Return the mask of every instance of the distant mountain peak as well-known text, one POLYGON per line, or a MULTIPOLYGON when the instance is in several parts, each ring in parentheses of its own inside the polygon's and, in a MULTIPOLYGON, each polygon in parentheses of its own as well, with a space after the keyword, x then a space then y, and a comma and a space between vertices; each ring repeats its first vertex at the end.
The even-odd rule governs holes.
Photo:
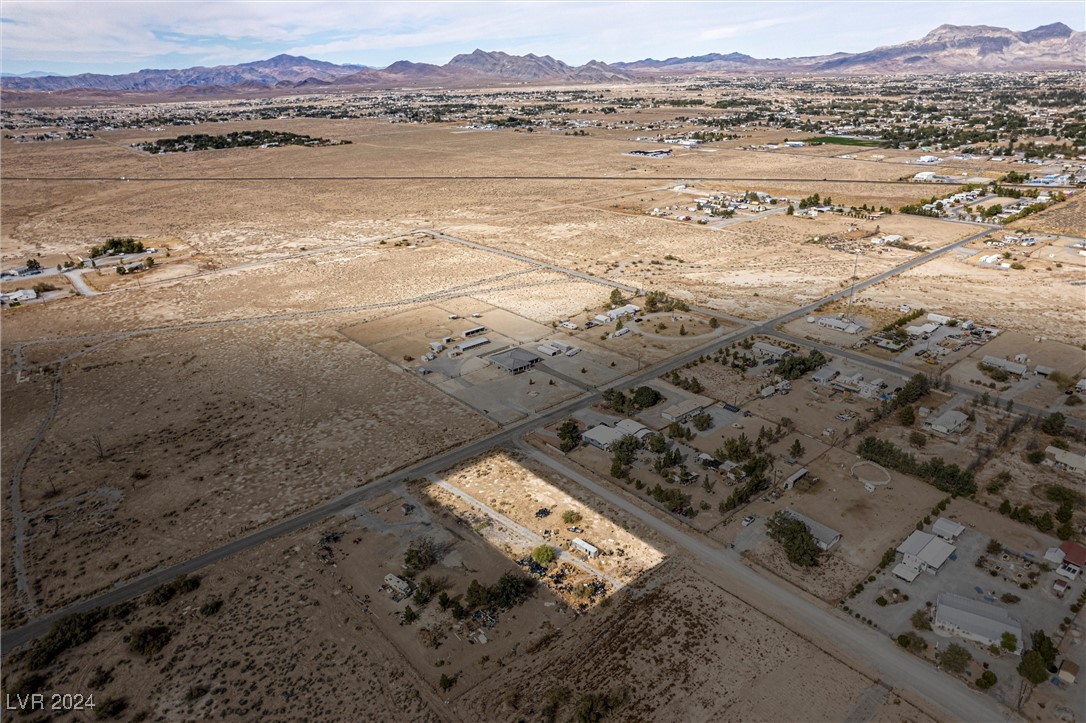
POLYGON ((1086 68, 1086 34, 1057 22, 1022 31, 983 25, 940 25, 922 38, 895 45, 879 47, 866 52, 779 59, 758 59, 736 52, 610 63, 594 60, 575 67, 548 55, 517 55, 477 48, 469 53, 457 55, 443 66, 400 60, 381 70, 350 64, 339 64, 283 53, 267 59, 232 65, 168 70, 148 69, 122 75, 84 74, 74 76, 0 77, 0 85, 6 90, 43 91, 137 91, 151 93, 190 88, 203 95, 219 88, 323 87, 330 85, 352 87, 450 86, 477 87, 481 83, 604 83, 629 81, 648 76, 711 73, 921 73, 1026 71, 1086 68))

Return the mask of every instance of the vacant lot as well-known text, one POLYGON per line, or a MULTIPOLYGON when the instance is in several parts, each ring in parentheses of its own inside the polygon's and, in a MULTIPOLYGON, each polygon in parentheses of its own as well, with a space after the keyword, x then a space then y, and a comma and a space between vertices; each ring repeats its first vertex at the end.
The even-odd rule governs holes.
MULTIPOLYGON (((390 369, 385 361, 333 332, 301 321, 179 332, 120 340, 65 366, 60 407, 23 477, 22 507, 28 516, 27 565, 36 599, 48 609, 144 569, 180 559, 357 486, 405 464, 494 428, 479 415, 414 376, 390 369)), ((4 424, 36 426, 44 416, 39 405, 16 407, 25 387, 45 396, 51 388, 46 380, 14 386, 19 392, 7 394, 11 374, 5 376, 4 424)))
POLYGON ((903 303, 952 316, 1002 328, 1025 330, 1068 343, 1079 343, 1086 335, 1086 318, 1082 314, 1082 287, 1071 283, 1081 281, 1081 270, 1055 267, 1048 271, 1042 261, 1039 267, 1028 266, 1025 270, 1001 270, 978 267, 959 257, 942 256, 864 291, 864 297, 879 305, 895 307, 903 303))

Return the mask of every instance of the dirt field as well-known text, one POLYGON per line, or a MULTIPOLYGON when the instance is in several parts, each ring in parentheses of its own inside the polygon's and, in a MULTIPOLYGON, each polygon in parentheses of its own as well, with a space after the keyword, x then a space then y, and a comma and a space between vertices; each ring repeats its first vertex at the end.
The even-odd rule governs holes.
MULTIPOLYGON (((497 452, 462 465, 440 477, 443 481, 538 537, 528 543, 548 544, 571 553, 575 557, 583 557, 571 549, 571 539, 580 538, 599 548, 601 556, 587 560, 588 566, 599 570, 626 584, 636 581, 665 560, 665 553, 653 546, 661 544, 652 534, 641 540, 644 531, 632 529, 622 515, 581 492, 559 486, 560 481, 520 454, 505 452, 497 452), (581 516, 572 523, 564 522, 560 517, 569 511, 581 516), (535 515, 542 508, 551 513, 541 518, 535 515), (576 526, 581 532, 569 531, 569 526, 576 526)), ((490 520, 486 511, 444 488, 429 485, 424 493, 462 515, 469 512, 490 520)), ((529 553, 531 549, 522 544, 516 552, 518 556, 529 553)), ((488 536, 489 526, 481 531, 484 536, 488 536)))
MULTIPOLYGON (((405 548, 422 533, 446 546, 442 559, 431 569, 457 597, 473 578, 488 582, 512 567, 500 552, 451 517, 417 508, 405 517, 398 505, 415 497, 403 491, 384 495, 340 519, 256 549, 207 570, 196 589, 159 606, 144 600, 127 619, 103 622, 92 640, 65 653, 44 671, 46 690, 77 690, 95 694, 97 705, 121 697, 132 714, 145 713, 151 720, 260 717, 264 720, 295 720, 302 709, 328 720, 517 720, 539 716, 550 703, 564 720, 587 693, 626 690, 623 718, 671 717, 722 720, 831 720, 844 718, 874 681, 829 656, 723 590, 678 559, 659 565, 614 597, 611 603, 574 616, 543 589, 489 626, 463 622, 447 629, 436 602, 422 607, 417 622, 400 625, 396 619, 413 601, 397 600, 381 587, 384 574, 398 572, 405 548), (163 650, 148 658, 129 649, 129 636, 149 625, 166 625, 171 635, 163 650), (362 680, 346 687, 327 673, 332 666, 362 680), (442 673, 456 680, 447 693, 437 686, 442 673), (446 630, 432 647, 430 630, 446 630), (612 671, 605 682, 595 674, 600 668, 612 671), (356 704, 360 692, 368 697, 363 711, 356 704)), ((923 720, 921 713, 890 693, 896 720, 923 720)), ((6 689, 25 672, 18 655, 4 669, 6 689)))
POLYGON ((893 307, 903 304, 1002 328, 1025 330, 1071 344, 1081 343, 1086 337, 1086 318, 1082 313, 1082 287, 1071 283, 1081 281, 1081 270, 1067 267, 1046 271, 1044 267, 1029 266, 1023 271, 980 268, 954 256, 942 256, 889 280, 865 289, 864 296, 876 304, 893 307))
MULTIPOLYGON (((29 517, 27 563, 38 602, 47 610, 141 570, 178 560, 366 482, 418 458, 493 429, 483 418, 415 377, 390 369, 386 362, 329 330, 292 322, 156 335, 153 345, 138 337, 113 343, 65 367, 60 409, 23 477, 23 509, 29 517)), ((46 380, 15 384, 5 375, 4 419, 24 418, 27 425, 39 423, 41 410, 17 406, 24 388, 47 394, 46 380)), ((15 460, 21 452, 19 436, 5 437, 5 457, 15 460)), ((13 596, 5 596, 5 605, 17 604, 13 596)))

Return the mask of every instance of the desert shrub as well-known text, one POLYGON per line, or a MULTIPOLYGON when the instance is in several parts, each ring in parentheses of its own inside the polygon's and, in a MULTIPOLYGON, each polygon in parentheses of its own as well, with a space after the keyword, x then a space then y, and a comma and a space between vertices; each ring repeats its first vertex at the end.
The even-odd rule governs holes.
POLYGON ((141 628, 135 631, 129 640, 129 647, 133 652, 150 657, 164 649, 171 639, 173 634, 171 630, 165 625, 156 625, 141 628))
POLYGON ((557 557, 557 553, 554 547, 545 544, 537 547, 532 551, 531 556, 534 561, 541 565, 548 565, 554 561, 557 557))
POLYGON ((213 616, 219 612, 223 605, 223 601, 217 598, 209 600, 202 605, 200 609, 200 613, 205 616, 213 616))
POLYGON ((27 658, 27 669, 32 670, 39 670, 48 666, 63 652, 70 648, 79 646, 95 636, 97 624, 105 618, 105 613, 99 608, 88 612, 69 615, 54 623, 47 634, 36 642, 29 652, 27 658))
POLYGON ((952 643, 939 654, 939 661, 943 668, 951 672, 959 674, 963 673, 972 659, 972 655, 962 646, 955 643, 952 643))
POLYGON ((119 697, 110 697, 97 704, 95 711, 96 718, 105 720, 119 718, 128 707, 128 702, 126 697, 121 696, 119 697))

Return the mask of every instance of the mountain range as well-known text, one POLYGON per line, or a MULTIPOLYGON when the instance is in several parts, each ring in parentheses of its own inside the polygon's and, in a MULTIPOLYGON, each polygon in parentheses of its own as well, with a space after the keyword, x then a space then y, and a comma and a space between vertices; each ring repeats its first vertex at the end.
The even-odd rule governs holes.
POLYGON ((283 54, 269 59, 241 64, 171 70, 148 69, 121 75, 85 74, 71 76, 9 75, 0 77, 0 86, 6 91, 73 91, 77 90, 147 92, 181 91, 211 93, 219 89, 252 90, 315 88, 476 87, 491 84, 588 84, 633 82, 664 76, 721 73, 829 74, 834 75, 859 74, 986 72, 1076 69, 1086 68, 1086 34, 1058 22, 1022 32, 990 26, 940 26, 920 39, 863 52, 778 59, 757 59, 739 52, 609 63, 594 60, 576 67, 546 55, 511 55, 503 52, 478 50, 456 56, 444 65, 399 61, 381 69, 322 61, 283 54))

